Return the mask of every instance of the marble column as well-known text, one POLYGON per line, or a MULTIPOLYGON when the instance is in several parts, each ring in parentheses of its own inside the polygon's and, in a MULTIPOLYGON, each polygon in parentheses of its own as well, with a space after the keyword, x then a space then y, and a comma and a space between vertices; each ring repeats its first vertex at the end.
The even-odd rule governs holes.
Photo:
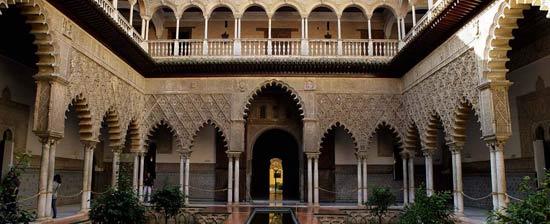
POLYGON ((239 204, 239 200, 240 174, 240 167, 239 160, 240 154, 235 154, 234 157, 234 170, 235 168, 234 175, 234 203, 238 205, 239 204))
POLYGON ((117 188, 118 186, 118 176, 120 172, 120 155, 122 151, 122 146, 114 146, 112 150, 113 154, 112 165, 112 181, 111 183, 114 188, 117 188))
POLYGON ((185 165, 185 174, 184 185, 185 203, 187 206, 189 203, 189 187, 190 163, 190 153, 188 153, 186 158, 185 165))
POLYGON ((313 159, 313 164, 314 168, 313 172, 314 176, 313 175, 314 195, 314 204, 315 206, 319 206, 319 177, 318 166, 318 162, 319 154, 317 154, 313 159))
POLYGON ((424 152, 425 161, 426 173, 426 187, 427 195, 430 196, 433 194, 433 188, 434 190, 433 183, 433 160, 432 155, 433 151, 430 149, 426 149, 424 152))
POLYGON ((92 174, 93 162, 93 152, 97 144, 97 141, 81 141, 84 146, 84 153, 83 182, 82 187, 83 191, 81 197, 81 211, 84 212, 88 211, 90 207, 91 191, 91 180, 93 173, 92 174))
POLYGON ((54 140, 49 136, 40 136, 40 141, 42 145, 42 151, 40 168, 39 185, 39 193, 37 205, 37 212, 38 220, 42 220, 48 217, 46 212, 47 204, 47 198, 48 174, 50 158, 49 153, 50 155, 50 150, 54 140))
POLYGON ((139 180, 139 184, 138 182, 139 188, 139 197, 142 202, 144 199, 144 193, 143 195, 144 187, 144 160, 145 154, 142 150, 142 152, 139 152, 140 161, 139 180))
POLYGON ((414 171, 414 153, 411 153, 409 158, 408 165, 408 175, 409 181, 408 179, 409 193, 409 203, 414 203, 415 194, 416 192, 415 186, 414 171))
POLYGON ((456 166, 455 164, 456 171, 456 175, 455 177, 457 181, 456 184, 456 190, 457 202, 456 211, 459 215, 464 213, 464 205, 463 190, 463 186, 462 165, 462 157, 461 159, 462 146, 455 151, 455 160, 456 166))
POLYGON ((56 146, 58 141, 56 140, 52 140, 50 146, 49 160, 48 167, 48 180, 47 187, 46 208, 46 216, 51 218, 52 214, 51 205, 53 197, 53 179, 55 171, 55 166, 56 146))
POLYGON ((357 159, 357 200, 358 206, 362 206, 363 204, 363 200, 362 187, 363 189, 362 182, 362 171, 361 173, 362 167, 362 160, 360 156, 358 154, 357 159))
POLYGON ((138 185, 139 179, 139 158, 139 154, 136 152, 134 152, 133 172, 133 188, 136 193, 139 193, 139 187, 138 189, 139 183, 138 185))
POLYGON ((203 55, 208 55, 208 22, 209 18, 210 17, 206 16, 204 18, 205 23, 204 26, 204 32, 203 49, 203 55))
POLYGON ((368 179, 367 166, 367 162, 366 153, 364 153, 364 154, 362 157, 362 177, 363 185, 362 183, 363 190, 362 188, 363 197, 363 201, 366 202, 368 201, 368 184, 367 177, 368 179))
POLYGON ((408 184, 408 172, 407 170, 409 157, 407 153, 404 150, 402 153, 401 151, 402 161, 402 169, 403 175, 402 179, 403 183, 403 200, 404 204, 408 204, 408 198, 409 194, 408 189, 409 189, 408 184))
POLYGON ((412 3, 411 5, 412 19, 413 27, 416 26, 416 16, 415 7, 412 3))
POLYGON ((341 16, 338 16, 337 20, 338 36, 337 51, 337 55, 342 55, 343 51, 342 47, 343 47, 342 37, 341 20, 341 16))
POLYGON ((184 193, 184 186, 185 184, 184 179, 185 173, 186 159, 183 152, 180 152, 180 159, 179 176, 179 189, 181 193, 184 193))
POLYGON ((308 153, 307 155, 307 181, 308 191, 307 189, 308 197, 308 204, 310 207, 313 203, 313 183, 312 179, 313 179, 312 159, 310 155, 308 153))
POLYGON ((269 16, 268 21, 268 36, 267 53, 268 55, 272 55, 272 24, 272 20, 271 16, 269 16))
POLYGON ((508 203, 507 190, 506 175, 505 170, 504 147, 504 143, 500 143, 495 145, 494 150, 496 163, 497 177, 497 181, 498 203, 499 209, 502 209, 506 208, 508 203))
POLYGON ((233 157, 228 155, 228 176, 227 181, 228 179, 227 189, 228 187, 227 194, 227 204, 230 205, 233 203, 232 197, 233 195, 233 169, 234 171, 233 164, 234 164, 233 157))

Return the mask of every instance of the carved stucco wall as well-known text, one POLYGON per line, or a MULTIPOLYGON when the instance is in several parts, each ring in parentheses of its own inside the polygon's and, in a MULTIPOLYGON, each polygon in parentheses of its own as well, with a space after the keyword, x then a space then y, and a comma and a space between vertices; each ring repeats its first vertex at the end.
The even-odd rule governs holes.
POLYGON ((477 61, 474 52, 470 50, 465 52, 460 56, 442 67, 420 82, 406 90, 403 95, 403 101, 408 114, 418 127, 421 137, 425 134, 432 116, 436 114, 440 116, 449 141, 453 130, 453 122, 455 118, 454 114, 459 107, 460 103, 466 100, 471 103, 474 111, 479 115, 479 94, 477 77, 478 73, 477 61))

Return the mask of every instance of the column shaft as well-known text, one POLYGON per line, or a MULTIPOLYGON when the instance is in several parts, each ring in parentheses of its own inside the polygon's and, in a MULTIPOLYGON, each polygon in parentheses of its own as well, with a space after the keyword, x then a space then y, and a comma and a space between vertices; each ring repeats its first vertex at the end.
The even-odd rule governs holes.
POLYGON ((456 162, 456 177, 457 181, 456 185, 457 197, 457 211, 459 214, 463 214, 464 210, 463 188, 462 166, 461 153, 461 149, 460 151, 457 151, 457 154, 455 158, 456 162))
POLYGON ((144 158, 145 156, 142 152, 140 155, 140 164, 139 181, 139 197, 142 202, 144 200, 143 195, 144 185, 144 158))
POLYGON ((402 158, 402 160, 403 178, 403 198, 404 204, 408 204, 408 197, 409 193, 408 192, 408 179, 407 175, 408 175, 407 169, 408 159, 405 157, 402 158))
POLYGON ((113 150, 112 170, 112 186, 116 188, 118 187, 118 177, 120 165, 120 150, 116 149, 118 150, 113 150))
POLYGON ((425 153, 425 158, 426 176, 426 187, 427 195, 430 196, 433 194, 433 162, 431 153, 425 153))
POLYGON ((363 186, 362 184, 363 190, 362 189, 363 197, 363 201, 366 202, 368 201, 368 184, 367 177, 368 179, 367 166, 367 160, 368 159, 364 158, 362 160, 362 176, 363 186))
POLYGON ((53 179, 55 171, 55 163, 56 149, 56 145, 55 141, 52 141, 50 147, 49 159, 48 170, 47 197, 46 204, 46 215, 49 217, 53 216, 52 215, 51 210, 51 206, 53 194, 53 179))
POLYGON ((411 5, 412 19, 413 27, 416 26, 416 17, 415 6, 413 5, 411 5))
POLYGON ((180 154, 180 162, 179 179, 179 185, 180 192, 184 193, 184 184, 185 166, 185 162, 186 162, 185 158, 183 154, 180 154))
POLYGON ((42 152, 40 169, 39 184, 39 190, 38 203, 37 214, 39 219, 47 217, 46 210, 47 193, 48 175, 49 163, 50 143, 49 139, 41 139, 42 145, 42 152))
POLYGON ((314 205, 317 206, 319 205, 319 184, 318 161, 318 157, 316 157, 313 159, 314 167, 314 205))
POLYGON ((228 190, 227 197, 227 204, 232 204, 233 189, 233 157, 229 157, 228 166, 228 182, 227 186, 228 190))
POLYGON ((190 165, 190 158, 188 157, 186 158, 185 167, 185 185, 184 189, 185 199, 185 204, 189 204, 189 183, 190 165))
POLYGON ((234 164, 235 162, 234 169, 235 167, 234 176, 234 203, 237 204, 239 203, 239 180, 240 182, 239 177, 240 170, 239 158, 237 157, 235 157, 234 164))
POLYGON ((415 193, 415 189, 414 170, 414 157, 412 154, 411 157, 410 156, 408 164, 408 168, 409 176, 408 174, 409 182, 409 203, 413 203, 414 201, 415 193))
POLYGON ((134 153, 133 171, 133 188, 136 193, 139 193, 138 189, 139 175, 139 155, 138 153, 134 153))
POLYGON ((308 203, 310 206, 313 202, 313 194, 312 169, 312 158, 308 157, 307 160, 307 176, 308 192, 307 190, 308 196, 308 203))
POLYGON ((81 196, 81 211, 86 211, 88 207, 88 194, 87 194, 89 190, 88 187, 88 182, 90 173, 89 166, 90 161, 89 159, 90 155, 88 147, 90 146, 85 145, 84 150, 84 156, 83 177, 82 190, 83 192, 81 196))
POLYGON ((361 206, 363 205, 362 185, 362 171, 361 173, 362 167, 362 163, 360 158, 358 158, 357 163, 357 197, 358 205, 361 206))
POLYGON ((497 187, 499 199, 498 198, 499 205, 499 209, 502 209, 507 207, 507 193, 506 178, 504 158, 503 148, 496 148, 495 153, 496 164, 497 172, 497 187))
POLYGON ((492 192, 493 210, 498 210, 499 206, 499 201, 497 184, 497 170, 495 154, 495 150, 493 149, 492 148, 490 152, 491 172, 491 178, 492 192))

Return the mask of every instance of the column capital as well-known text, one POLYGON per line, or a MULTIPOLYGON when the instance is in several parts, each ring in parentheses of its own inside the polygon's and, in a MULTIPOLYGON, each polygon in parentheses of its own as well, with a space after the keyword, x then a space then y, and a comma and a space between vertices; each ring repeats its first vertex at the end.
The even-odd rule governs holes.
POLYGON ((367 159, 367 151, 363 150, 360 150, 356 152, 356 154, 355 152, 357 159, 361 160, 363 159, 367 159))
POLYGON ((241 155, 242 152, 236 151, 226 151, 226 153, 229 159, 230 158, 239 159, 241 155))
POLYGON ((39 136, 39 141, 43 144, 47 144, 52 145, 57 143, 61 138, 61 137, 53 135, 39 135, 37 134, 38 138, 39 136))
POLYGON ((463 150, 464 146, 464 143, 462 142, 450 142, 446 143, 449 148, 449 150, 453 153, 459 153, 463 150))
POLYGON ((310 159, 318 159, 320 155, 320 152, 307 152, 305 153, 307 158, 310 159))
POLYGON ((85 151, 86 150, 90 150, 91 148, 91 150, 95 149, 95 148, 99 142, 100 141, 94 140, 81 140, 81 142, 84 146, 85 151))
POLYGON ((484 140, 486 144, 490 149, 492 151, 504 151, 504 145, 506 144, 507 138, 506 140, 502 139, 491 138, 487 139, 484 139, 484 140))
POLYGON ((108 146, 111 148, 112 152, 117 153, 121 153, 123 151, 124 147, 124 145, 114 145, 112 146, 108 146))
POLYGON ((422 150, 422 152, 425 158, 426 157, 432 157, 434 153, 435 150, 430 148, 426 148, 422 150))
POLYGON ((399 153, 403 159, 407 159, 411 158, 411 153, 407 150, 405 149, 400 152, 399 153))
POLYGON ((191 154, 192 154, 192 150, 188 149, 182 149, 184 150, 180 150, 178 151, 181 157, 186 158, 190 158, 191 154))

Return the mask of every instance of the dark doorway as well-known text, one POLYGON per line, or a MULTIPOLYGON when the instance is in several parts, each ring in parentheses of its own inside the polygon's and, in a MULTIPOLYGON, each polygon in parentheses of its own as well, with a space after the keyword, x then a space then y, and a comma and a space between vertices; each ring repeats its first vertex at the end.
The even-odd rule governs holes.
POLYGON ((297 142, 291 134, 285 131, 277 129, 273 129, 263 133, 254 144, 252 156, 252 177, 250 193, 253 199, 267 200, 269 195, 269 172, 270 160, 274 158, 278 158, 282 160, 284 176, 283 174, 283 200, 299 200, 299 155, 299 147, 297 142))
POLYGON ((5 154, 4 156, 6 149, 5 151, 5 146, 6 140, 8 136, 6 131, 3 135, 3 139, 0 142, 0 177, 3 177, 3 171, 4 163, 3 165, 5 154))

